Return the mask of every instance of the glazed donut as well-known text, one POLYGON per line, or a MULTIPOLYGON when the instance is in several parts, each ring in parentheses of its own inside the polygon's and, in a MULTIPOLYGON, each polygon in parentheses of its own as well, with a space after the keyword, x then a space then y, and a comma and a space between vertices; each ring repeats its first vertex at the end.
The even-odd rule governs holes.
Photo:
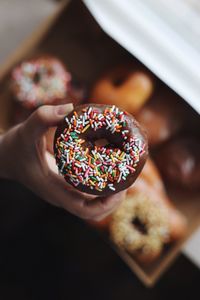
POLYGON ((186 229, 186 223, 185 219, 178 211, 168 204, 166 199, 162 199, 162 196, 158 194, 151 189, 146 189, 145 191, 135 188, 128 195, 126 200, 121 205, 116 212, 113 213, 109 228, 112 241, 119 247, 124 249, 141 263, 148 264, 157 259, 160 255, 165 245, 181 238, 185 235, 186 229))
POLYGON ((130 187, 127 191, 127 193, 132 193, 132 189, 136 189, 135 188, 139 190, 144 191, 151 189, 153 191, 162 196, 165 195, 166 195, 164 184, 161 177, 159 172, 154 162, 148 157, 144 166, 134 185, 130 187))
POLYGON ((68 115, 60 126, 56 130, 54 142, 54 152, 59 171, 64 177, 66 181, 81 191, 90 194, 106 196, 128 188, 136 179, 143 167, 148 153, 147 141, 144 133, 134 118, 126 112, 121 110, 115 106, 107 105, 89 104, 87 105, 77 106, 75 110, 68 115))
POLYGON ((159 169, 163 177, 166 181, 172 185, 181 187, 190 190, 196 190, 200 189, 200 141, 199 137, 186 136, 184 137, 177 137, 165 144, 160 148, 158 150, 155 155, 155 159, 159 169))
POLYGON ((91 102, 95 101, 96 103, 105 104, 112 104, 117 106, 130 113, 135 114, 144 104, 150 97, 153 91, 153 83, 151 78, 146 72, 138 70, 135 71, 133 68, 128 67, 120 67, 110 71, 97 81, 93 88, 91 95, 91 102))
POLYGON ((130 187, 127 191, 127 196, 134 194, 136 190, 144 193, 151 196, 152 199, 165 207, 166 207, 169 213, 170 227, 170 235, 171 241, 179 239, 185 235, 186 227, 186 221, 184 216, 178 211, 169 198, 166 192, 166 190, 160 174, 154 162, 149 158, 148 158, 142 171, 138 177, 134 185, 130 187))
POLYGON ((121 205, 117 211, 113 213, 110 225, 110 235, 113 242, 119 247, 125 249, 128 253, 132 255, 139 261, 145 263, 149 263, 155 260, 161 253, 164 244, 168 243, 170 238, 170 228, 168 214, 167 210, 161 205, 151 200, 148 194, 136 191, 130 195, 121 205))
MULTIPOLYGON (((132 194, 132 192, 136 189, 144 192, 145 191, 149 191, 150 189, 155 192, 162 195, 165 194, 164 186, 158 171, 155 165, 152 160, 148 157, 144 166, 142 170, 137 179, 133 185, 127 189, 127 195, 132 194)), ((104 219, 99 221, 88 220, 87 222, 93 227, 96 228, 101 231, 107 231, 108 227, 111 220, 111 214, 104 219)))
MULTIPOLYGON (((161 196, 162 198, 164 194, 165 196, 165 190, 164 185, 160 176, 157 168, 152 160, 148 157, 144 166, 142 170, 134 184, 127 189, 127 195, 128 195, 132 194, 135 190, 136 189, 140 191, 147 192, 152 191, 162 195, 161 196)), ((89 221, 88 223, 92 226, 100 230, 107 230, 110 222, 111 220, 111 215, 100 221, 89 221)))
POLYGON ((182 128, 185 122, 187 111, 185 108, 185 106, 177 95, 173 92, 166 88, 162 88, 157 94, 157 95, 145 104, 136 117, 141 124, 147 132, 148 139, 149 145, 153 147, 158 145, 168 140, 173 136, 179 132, 182 128))
POLYGON ((41 105, 48 104, 57 104, 66 103, 66 98, 70 89, 71 75, 65 68, 63 64, 56 58, 48 56, 43 56, 45 57, 40 57, 24 61, 14 68, 11 75, 11 90, 15 100, 27 109, 32 110, 36 108, 41 105))

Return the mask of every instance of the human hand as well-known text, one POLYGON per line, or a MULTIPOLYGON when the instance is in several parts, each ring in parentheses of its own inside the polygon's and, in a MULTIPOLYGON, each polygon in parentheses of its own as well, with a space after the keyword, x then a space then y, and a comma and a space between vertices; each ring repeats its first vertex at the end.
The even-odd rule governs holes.
POLYGON ((24 122, 19 125, 14 127, 1 137, 0 142, 0 176, 6 178, 15 180, 23 184, 39 196, 48 202, 56 206, 61 207, 73 214, 84 219, 100 220, 112 212, 121 202, 125 197, 124 191, 109 197, 95 197, 83 193, 77 192, 74 188, 67 184, 62 176, 58 175, 54 157, 46 151, 46 141, 45 134, 50 127, 57 126, 63 119, 73 108, 73 104, 67 104, 56 106, 43 106, 39 108, 24 122))

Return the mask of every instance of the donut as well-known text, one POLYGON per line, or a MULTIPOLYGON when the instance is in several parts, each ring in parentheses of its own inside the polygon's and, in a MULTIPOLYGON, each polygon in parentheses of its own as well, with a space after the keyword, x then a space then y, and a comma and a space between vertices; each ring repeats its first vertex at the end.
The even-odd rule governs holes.
POLYGON ((146 137, 136 120, 131 115, 115 106, 109 105, 89 104, 87 105, 77 106, 64 120, 62 124, 56 130, 54 142, 54 150, 56 162, 58 166, 59 173, 63 175, 66 181, 82 192, 97 195, 107 196, 128 188, 136 179, 143 167, 148 153, 148 149, 146 137))
POLYGON ((187 109, 185 109, 185 106, 177 95, 173 92, 166 88, 162 88, 157 94, 144 105, 137 115, 136 114, 137 119, 147 132, 148 140, 150 146, 153 147, 157 146, 162 143, 168 140, 179 132, 180 132, 184 124, 186 119, 187 109))
POLYGON ((66 69, 62 63, 56 58, 48 56, 44 56, 24 61, 15 67, 12 72, 11 77, 11 90, 15 100, 27 109, 31 110, 36 108, 41 105, 48 104, 56 104, 67 103, 66 98, 70 89, 71 75, 66 69))
POLYGON ((143 264, 149 264, 155 261, 160 256, 166 245, 183 237, 186 232, 186 225, 185 218, 175 209, 173 209, 165 203, 165 201, 160 200, 160 196, 151 189, 146 189, 145 191, 135 188, 127 196, 125 200, 118 209, 118 210, 113 213, 111 221, 109 225, 109 230, 111 239, 116 245, 118 247, 125 250, 139 262, 143 264))
POLYGON ((153 200, 166 207, 169 213, 170 227, 170 235, 171 241, 177 240, 185 235, 186 227, 186 220, 180 211, 176 209, 176 208, 172 202, 169 198, 166 192, 165 186, 159 171, 157 167, 152 159, 148 158, 143 169, 137 179, 134 185, 127 189, 127 195, 131 195, 137 190, 150 195, 153 200))
POLYGON ((153 161, 150 157, 148 157, 144 166, 134 185, 130 187, 127 191, 127 193, 132 193, 132 189, 138 188, 137 189, 145 191, 150 189, 158 194, 162 196, 165 195, 166 195, 165 188, 164 184, 157 167, 153 161))
POLYGON ((155 160, 160 171, 163 177, 169 184, 180 188, 184 188, 191 191, 193 190, 195 191, 200 189, 200 141, 199 137, 187 136, 181 136, 173 139, 168 142, 158 149, 155 154, 155 160))
POLYGON ((152 201, 149 195, 145 193, 136 191, 130 195, 129 195, 121 205, 117 211, 113 213, 109 229, 112 241, 120 248, 125 250, 139 261, 143 263, 150 263, 160 256, 163 246, 163 245, 169 242, 170 234, 170 228, 167 210, 162 206, 152 201))
MULTIPOLYGON (((144 166, 142 170, 134 184, 127 189, 127 195, 131 194, 135 189, 138 189, 142 191, 149 191, 149 189, 161 194, 165 193, 163 183, 158 171, 157 168, 152 160, 148 157, 144 166)), ((91 220, 87 221, 91 226, 98 229, 99 230, 104 230, 104 231, 108 229, 110 221, 111 221, 111 214, 104 219, 99 221, 95 221, 91 220)))
POLYGON ((150 76, 145 72, 141 70, 135 70, 131 67, 120 67, 110 71, 97 81, 94 86, 91 93, 91 102, 95 101, 96 103, 105 104, 112 104, 118 106, 123 109, 130 113, 134 114, 139 111, 144 104, 150 97, 153 91, 153 82, 150 76))

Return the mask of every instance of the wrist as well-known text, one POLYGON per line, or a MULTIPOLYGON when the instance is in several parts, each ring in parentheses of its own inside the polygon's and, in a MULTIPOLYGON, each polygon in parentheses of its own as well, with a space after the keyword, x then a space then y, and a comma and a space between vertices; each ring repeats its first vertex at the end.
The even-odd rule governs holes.
POLYGON ((16 134, 15 134, 17 126, 0 135, 0 178, 9 179, 13 179, 13 174, 12 170, 13 168, 13 164, 15 164, 17 159, 16 154, 15 148, 14 143, 15 145, 16 134))
POLYGON ((4 178, 7 179, 8 177, 8 175, 6 171, 5 153, 6 149, 5 145, 5 141, 4 141, 6 133, 1 133, 0 136, 0 178, 4 178))

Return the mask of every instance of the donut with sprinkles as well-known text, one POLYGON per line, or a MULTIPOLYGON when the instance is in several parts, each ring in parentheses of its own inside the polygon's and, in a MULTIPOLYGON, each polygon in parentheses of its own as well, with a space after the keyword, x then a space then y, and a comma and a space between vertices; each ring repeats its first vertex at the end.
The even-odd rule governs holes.
POLYGON ((147 264, 151 263, 159 257, 165 245, 171 241, 171 233, 170 216, 168 207, 161 202, 157 201, 156 194, 150 190, 145 192, 137 190, 137 188, 132 191, 118 209, 113 213, 109 228, 111 240, 120 248, 124 249, 132 256, 137 259, 140 263, 147 264))
POLYGON ((54 142, 54 151, 59 173, 64 176, 65 180, 80 191, 95 195, 107 196, 128 188, 136 179, 143 167, 148 153, 148 149, 146 136, 133 116, 113 105, 86 104, 78 106, 66 117, 61 125, 56 130, 54 142))
POLYGON ((71 75, 66 69, 59 59, 49 56, 43 56, 28 60, 22 62, 13 69, 11 76, 11 90, 14 97, 17 102, 27 109, 31 110, 45 104, 55 104, 66 103, 66 98, 70 89, 71 81, 71 75))

